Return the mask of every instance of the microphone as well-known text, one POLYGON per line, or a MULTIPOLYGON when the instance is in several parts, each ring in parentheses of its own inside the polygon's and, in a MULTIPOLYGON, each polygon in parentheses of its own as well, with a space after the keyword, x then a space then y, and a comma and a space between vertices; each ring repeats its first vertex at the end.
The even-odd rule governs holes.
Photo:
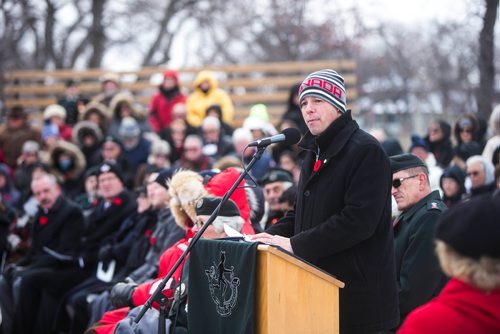
POLYGON ((265 147, 275 143, 283 142, 287 145, 292 145, 298 143, 301 138, 301 135, 299 130, 295 128, 287 128, 280 134, 254 141, 249 144, 248 143, 248 147, 265 147))

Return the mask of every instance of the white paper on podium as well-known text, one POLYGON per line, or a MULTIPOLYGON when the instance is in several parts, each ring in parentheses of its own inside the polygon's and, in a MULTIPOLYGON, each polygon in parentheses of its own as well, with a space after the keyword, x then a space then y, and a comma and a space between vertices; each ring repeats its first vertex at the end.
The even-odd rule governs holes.
POLYGON ((228 237, 239 237, 243 238, 244 241, 251 242, 255 242, 250 238, 252 237, 242 234, 229 226, 230 225, 224 224, 223 227, 224 227, 224 231, 228 237))
POLYGON ((98 263, 96 275, 98 279, 104 282, 110 282, 112 279, 114 275, 116 264, 116 262, 117 261, 113 260, 109 262, 108 267, 106 271, 103 270, 103 263, 101 262, 98 263))

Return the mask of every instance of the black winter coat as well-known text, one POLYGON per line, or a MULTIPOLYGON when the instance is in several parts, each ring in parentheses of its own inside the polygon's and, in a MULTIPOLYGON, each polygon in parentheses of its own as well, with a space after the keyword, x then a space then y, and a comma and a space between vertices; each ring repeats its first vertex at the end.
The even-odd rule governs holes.
POLYGON ((137 207, 136 201, 134 195, 128 191, 122 191, 112 202, 110 206, 106 208, 103 207, 104 203, 101 199, 96 208, 88 218, 87 227, 85 235, 82 239, 82 247, 80 255, 84 262, 85 269, 92 269, 97 265, 99 248, 106 239, 108 237, 119 230, 122 223, 129 215, 136 211, 137 207))
POLYGON ((32 231, 32 244, 30 252, 17 264, 23 266, 30 266, 31 268, 48 267, 57 267, 64 264, 48 254, 44 249, 45 246, 61 254, 68 255, 75 255, 78 251, 79 240, 85 228, 82 212, 76 204, 68 200, 61 194, 52 207, 46 213, 40 206, 33 222, 32 231))
POLYGON ((391 203, 390 194, 392 177, 388 157, 375 139, 360 129, 348 111, 335 121, 320 135, 315 137, 308 132, 299 145, 303 148, 303 162, 297 196, 296 210, 287 214, 283 219, 265 232, 291 237, 291 245, 295 254, 338 278, 346 284, 345 288, 340 289, 340 325, 341 333, 363 333, 390 329, 396 327, 399 319, 396 277, 395 271, 393 233, 391 223, 391 203), (322 165, 317 172, 313 171, 317 156, 322 165))
POLYGON ((434 234, 436 222, 441 214, 447 207, 441 199, 437 189, 429 194, 399 216, 394 225, 396 266, 399 296, 399 307, 401 318, 401 325, 407 315, 413 310, 437 296, 446 283, 446 278, 441 270, 435 253, 434 234))

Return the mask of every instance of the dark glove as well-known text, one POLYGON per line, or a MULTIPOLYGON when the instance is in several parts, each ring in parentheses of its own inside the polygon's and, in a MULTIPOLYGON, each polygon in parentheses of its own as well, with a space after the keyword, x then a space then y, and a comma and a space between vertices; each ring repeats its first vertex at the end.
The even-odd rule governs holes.
POLYGON ((103 270, 107 270, 109 262, 114 259, 114 255, 111 244, 107 244, 105 245, 100 247, 98 255, 98 260, 103 263, 103 270))
POLYGON ((112 304, 115 308, 120 308, 130 306, 134 306, 133 303, 132 298, 134 291, 137 286, 136 282, 129 283, 131 282, 120 282, 115 284, 110 293, 109 297, 112 304))
POLYGON ((19 271, 20 271, 20 267, 13 263, 11 263, 6 265, 2 274, 3 275, 5 280, 9 282, 12 282, 16 276, 19 271))

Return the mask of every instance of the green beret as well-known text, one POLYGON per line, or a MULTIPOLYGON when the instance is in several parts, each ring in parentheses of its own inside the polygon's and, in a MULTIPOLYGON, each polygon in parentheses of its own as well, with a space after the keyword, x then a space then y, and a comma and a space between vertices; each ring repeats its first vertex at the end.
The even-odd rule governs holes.
MULTIPOLYGON (((196 206, 196 214, 201 216, 202 215, 210 216, 215 210, 220 203, 223 197, 214 197, 208 196, 204 197, 197 201, 196 206)), ((230 199, 228 199, 226 203, 222 206, 219 212, 218 216, 229 217, 240 216, 240 212, 235 202, 230 199)))
POLYGON ((399 171, 417 167, 422 167, 427 168, 426 164, 422 160, 416 156, 408 153, 396 155, 390 157, 390 162, 391 170, 392 174, 393 174, 399 171))
POLYGON ((259 180, 260 185, 264 186, 264 185, 275 182, 293 182, 293 178, 291 173, 289 171, 279 168, 274 168, 270 170, 259 180))

